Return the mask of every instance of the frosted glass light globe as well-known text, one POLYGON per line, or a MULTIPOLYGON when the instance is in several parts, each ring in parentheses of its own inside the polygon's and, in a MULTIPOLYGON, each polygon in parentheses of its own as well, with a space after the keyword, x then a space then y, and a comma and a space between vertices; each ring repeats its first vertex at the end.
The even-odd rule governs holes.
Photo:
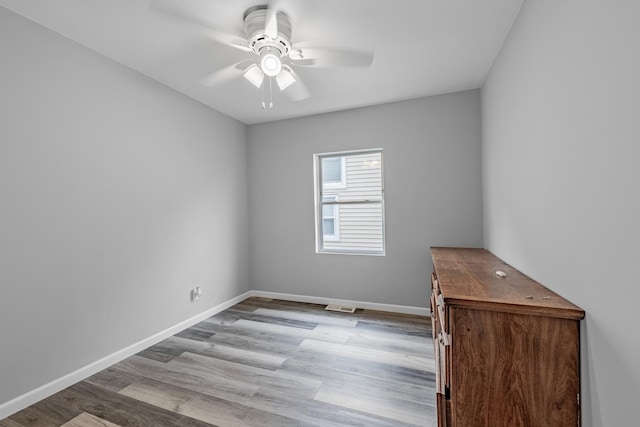
POLYGON ((282 64, 278 56, 272 53, 268 53, 263 55, 260 62, 260 66, 265 75, 272 77, 274 77, 278 75, 282 69, 282 64))

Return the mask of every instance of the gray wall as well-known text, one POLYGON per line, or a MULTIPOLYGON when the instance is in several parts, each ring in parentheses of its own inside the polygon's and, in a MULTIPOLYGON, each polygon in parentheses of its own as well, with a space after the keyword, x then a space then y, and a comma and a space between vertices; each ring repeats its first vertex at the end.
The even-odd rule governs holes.
POLYGON ((584 426, 636 426, 640 416, 640 340, 637 335, 637 309, 640 298, 638 268, 640 256, 640 128, 638 124, 640 110, 639 1, 526 0, 482 91, 484 226, 486 247, 499 256, 585 309, 588 316, 583 323, 582 364, 584 426))
POLYGON ((250 272, 252 289, 330 298, 424 307, 428 307, 430 263, 429 245, 482 246, 482 222, 480 140, 480 100, 478 91, 469 91, 335 113, 250 126, 248 132, 250 208, 250 272), (345 255, 315 254, 314 217, 313 153, 379 147, 384 149, 386 220, 386 257, 345 255))
POLYGON ((182 321, 248 290, 246 158, 246 127, 66 39, 0 8, 0 221, 0 404, 182 321), (189 302, 189 289, 200 284, 204 295, 199 303, 189 302))

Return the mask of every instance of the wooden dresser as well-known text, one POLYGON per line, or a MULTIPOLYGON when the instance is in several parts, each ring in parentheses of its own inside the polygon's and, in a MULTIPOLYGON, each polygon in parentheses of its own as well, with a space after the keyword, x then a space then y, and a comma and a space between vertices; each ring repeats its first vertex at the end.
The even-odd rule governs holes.
POLYGON ((484 249, 435 247, 431 249, 433 261, 431 307, 435 352, 438 425, 459 427, 580 426, 580 319, 584 318, 584 311, 515 269, 484 249))

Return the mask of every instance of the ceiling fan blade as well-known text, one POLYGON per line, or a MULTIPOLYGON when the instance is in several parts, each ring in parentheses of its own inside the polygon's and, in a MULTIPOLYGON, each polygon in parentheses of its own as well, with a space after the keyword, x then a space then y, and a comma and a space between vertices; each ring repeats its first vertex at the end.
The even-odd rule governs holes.
MULTIPOLYGON (((317 67, 333 68, 336 67, 352 67, 367 68, 371 66, 374 58, 374 52, 363 50, 344 50, 324 48, 317 48, 311 47, 303 49, 304 59, 313 59, 313 64, 307 64, 317 67)), ((303 63, 299 63, 299 61, 295 61, 295 65, 307 65, 303 63)))
MULTIPOLYGON (((294 81, 282 89, 282 93, 286 95, 290 99, 294 101, 299 101, 310 98, 310 94, 309 91, 301 79, 294 70, 287 66, 283 66, 283 72, 291 73, 290 76, 294 81)), ((280 86, 280 84, 276 78, 276 80, 280 86)))
POLYGON ((266 9, 265 24, 265 34, 270 38, 274 40, 277 39, 278 33, 277 10, 271 6, 266 9))
POLYGON ((214 41, 223 45, 240 50, 244 52, 253 52, 251 48, 248 44, 246 40, 240 37, 231 34, 213 31, 214 30, 207 30, 207 36, 214 41))
POLYGON ((206 76, 199 81, 200 84, 209 87, 219 86, 227 83, 241 76, 244 70, 254 64, 254 61, 250 60, 245 60, 218 70, 206 76))
POLYGON ((316 62, 315 59, 310 58, 306 58, 296 59, 290 57, 289 59, 292 65, 299 66, 314 66, 316 62))
POLYGON ((195 29, 204 32, 210 38, 218 43, 244 51, 252 51, 246 40, 242 34, 236 34, 212 29, 212 24, 202 17, 208 16, 209 11, 204 7, 202 2, 189 2, 188 7, 185 2, 166 0, 152 0, 146 12, 151 15, 155 14, 160 15, 165 18, 169 18, 176 22, 186 26, 191 30, 195 29))

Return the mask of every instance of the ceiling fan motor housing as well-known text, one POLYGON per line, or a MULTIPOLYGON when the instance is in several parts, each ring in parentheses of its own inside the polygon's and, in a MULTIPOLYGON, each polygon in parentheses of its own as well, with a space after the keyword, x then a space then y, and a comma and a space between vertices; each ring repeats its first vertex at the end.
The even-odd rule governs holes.
POLYGON ((258 56, 262 55, 265 51, 269 51, 281 57, 287 56, 291 48, 290 42, 292 32, 290 19, 283 11, 276 11, 277 27, 277 37, 274 39, 268 36, 265 31, 267 15, 269 13, 267 5, 260 5, 247 9, 244 14, 244 30, 250 47, 258 56))

